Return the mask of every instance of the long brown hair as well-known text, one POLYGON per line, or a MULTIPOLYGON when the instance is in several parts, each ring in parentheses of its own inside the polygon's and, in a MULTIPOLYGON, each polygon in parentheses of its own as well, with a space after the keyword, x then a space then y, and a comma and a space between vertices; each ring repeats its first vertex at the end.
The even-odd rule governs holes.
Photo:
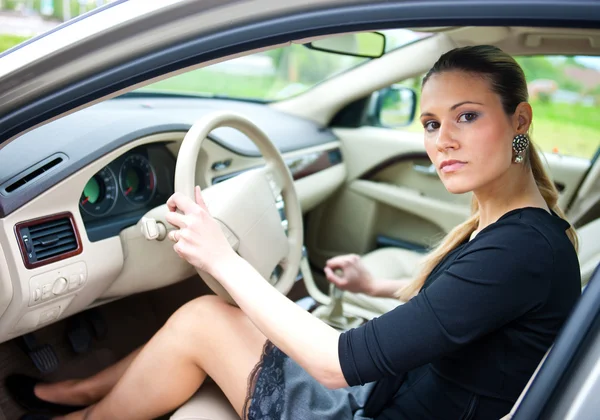
MULTIPOLYGON (((520 103, 528 101, 528 90, 524 73, 520 66, 512 57, 496 47, 485 45, 458 48, 454 49, 442 55, 426 75, 423 81, 423 87, 432 75, 450 71, 461 71, 481 76, 487 79, 490 83, 492 90, 499 95, 506 115, 512 116, 520 103)), ((468 220, 452 229, 441 242, 423 261, 421 270, 414 280, 395 294, 399 299, 407 301, 421 289, 427 277, 446 255, 458 245, 469 238, 479 225, 479 209, 477 199, 473 196, 471 207, 471 215, 468 220)), ((549 208, 565 220, 564 212, 557 205, 558 193, 544 167, 534 144, 531 141, 524 160, 524 164, 529 166, 539 190, 549 208)), ((566 232, 576 251, 579 245, 574 227, 570 227, 566 232)))

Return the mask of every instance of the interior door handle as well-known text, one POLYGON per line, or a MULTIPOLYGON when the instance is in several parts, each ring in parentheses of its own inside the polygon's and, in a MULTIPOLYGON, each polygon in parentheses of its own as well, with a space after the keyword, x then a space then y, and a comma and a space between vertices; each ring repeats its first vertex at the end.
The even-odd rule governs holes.
POLYGON ((428 166, 418 164, 414 164, 416 165, 413 165, 413 170, 421 174, 423 174, 429 176, 438 176, 435 166, 432 164, 428 166))

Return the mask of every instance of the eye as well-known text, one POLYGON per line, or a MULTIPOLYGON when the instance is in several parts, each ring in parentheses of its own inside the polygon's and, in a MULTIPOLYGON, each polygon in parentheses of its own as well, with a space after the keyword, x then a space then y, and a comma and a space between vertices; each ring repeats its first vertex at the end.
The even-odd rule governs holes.
POLYGON ((461 114, 458 121, 461 122, 471 122, 477 119, 478 115, 477 113, 473 112, 467 112, 462 114, 461 114))
POLYGON ((435 121, 431 120, 429 121, 427 121, 423 124, 424 128, 427 132, 431 132, 439 128, 439 123, 435 121))

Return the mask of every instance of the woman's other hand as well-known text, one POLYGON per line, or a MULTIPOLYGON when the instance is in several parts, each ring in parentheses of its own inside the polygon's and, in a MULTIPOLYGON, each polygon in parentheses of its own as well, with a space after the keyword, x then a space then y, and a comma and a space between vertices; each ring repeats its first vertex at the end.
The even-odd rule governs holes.
POLYGON ((340 289, 356 293, 360 293, 371 294, 375 280, 363 265, 359 256, 355 254, 349 254, 335 257, 327 261, 324 271, 328 280, 340 289))
POLYGON ((169 232, 169 237, 175 244, 173 248, 177 254, 201 271, 213 274, 215 268, 232 261, 237 255, 228 242, 218 223, 210 214, 201 194, 200 188, 196 185, 195 192, 195 201, 181 193, 177 192, 168 199, 167 204, 169 211, 166 216, 166 221, 180 229, 169 232))

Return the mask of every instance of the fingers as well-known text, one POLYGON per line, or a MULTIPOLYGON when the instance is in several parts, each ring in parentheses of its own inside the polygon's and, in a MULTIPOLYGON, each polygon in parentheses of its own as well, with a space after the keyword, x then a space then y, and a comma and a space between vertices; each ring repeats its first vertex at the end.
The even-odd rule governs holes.
POLYGON ((200 212, 201 207, 191 199, 180 192, 175 192, 167 201, 167 205, 170 211, 174 212, 178 209, 182 211, 185 214, 192 214, 200 212))
POLYGON ((203 209, 208 212, 208 208, 202 196, 200 187, 196 185, 195 190, 195 200, 198 205, 203 209))
POLYGON ((187 227, 189 223, 186 216, 183 214, 172 211, 165 215, 166 221, 172 225, 177 227, 179 228, 183 228, 187 227))
POLYGON ((352 264, 356 264, 360 259, 359 255, 353 254, 349 254, 347 255, 343 255, 334 257, 328 260, 326 263, 327 266, 333 269, 340 268, 344 268, 352 264))
POLYGON ((324 271, 328 280, 334 284, 339 287, 347 284, 346 280, 340 277, 329 267, 325 267, 324 271))

